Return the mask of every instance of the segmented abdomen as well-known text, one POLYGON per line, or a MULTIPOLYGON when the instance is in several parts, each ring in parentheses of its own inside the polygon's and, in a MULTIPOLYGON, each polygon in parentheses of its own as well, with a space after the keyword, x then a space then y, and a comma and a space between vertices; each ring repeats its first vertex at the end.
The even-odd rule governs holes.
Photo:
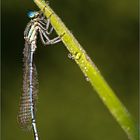
MULTIPOLYGON (((32 122, 31 113, 31 106, 32 104, 30 98, 30 66, 29 68, 30 60, 30 45, 26 43, 25 46, 23 53, 24 56, 23 61, 24 64, 23 69, 23 90, 20 100, 20 102, 18 116, 18 121, 20 126, 24 129, 30 129, 31 127, 31 120, 32 122)), ((33 64, 32 82, 32 94, 33 106, 33 110, 35 114, 35 109, 37 97, 38 89, 37 70, 36 72, 36 69, 35 64, 33 64)))

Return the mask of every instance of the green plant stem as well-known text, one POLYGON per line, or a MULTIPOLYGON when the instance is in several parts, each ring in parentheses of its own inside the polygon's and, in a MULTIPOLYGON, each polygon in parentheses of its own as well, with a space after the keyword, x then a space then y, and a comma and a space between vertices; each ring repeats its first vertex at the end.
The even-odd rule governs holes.
POLYGON ((112 89, 109 86, 102 76, 101 74, 95 65, 91 60, 84 50, 72 34, 67 28, 64 24, 51 8, 42 0, 34 0, 34 1, 37 5, 44 13, 47 18, 49 17, 52 25, 56 31, 59 36, 63 35, 62 38, 62 40, 69 52, 70 52, 71 56, 79 66, 82 71, 86 77, 87 81, 89 81, 100 97, 111 113, 123 129, 131 140, 138 140, 138 131, 136 125, 131 116, 124 106, 119 100, 116 96, 112 89))

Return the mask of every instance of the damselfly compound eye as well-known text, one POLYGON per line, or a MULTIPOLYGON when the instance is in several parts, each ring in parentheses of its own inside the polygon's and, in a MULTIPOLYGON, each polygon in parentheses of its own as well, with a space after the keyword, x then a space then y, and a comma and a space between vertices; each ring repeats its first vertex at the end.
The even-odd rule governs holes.
POLYGON ((39 14, 39 12, 35 11, 29 11, 27 14, 29 18, 34 18, 38 16, 39 14))

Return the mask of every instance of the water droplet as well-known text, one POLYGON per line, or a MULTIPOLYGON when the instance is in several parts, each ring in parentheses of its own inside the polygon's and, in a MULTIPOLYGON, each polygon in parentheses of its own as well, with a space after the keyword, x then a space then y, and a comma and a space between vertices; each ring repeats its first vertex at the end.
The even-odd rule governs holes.
POLYGON ((87 77, 85 77, 86 81, 89 82, 89 78, 87 77))
POLYGON ((75 58, 76 60, 80 59, 81 55, 80 53, 76 52, 75 54, 75 58))
POLYGON ((84 67, 84 69, 87 73, 88 70, 87 67, 84 67))
POLYGON ((81 66, 83 69, 85 65, 84 64, 84 60, 82 60, 81 62, 81 66))

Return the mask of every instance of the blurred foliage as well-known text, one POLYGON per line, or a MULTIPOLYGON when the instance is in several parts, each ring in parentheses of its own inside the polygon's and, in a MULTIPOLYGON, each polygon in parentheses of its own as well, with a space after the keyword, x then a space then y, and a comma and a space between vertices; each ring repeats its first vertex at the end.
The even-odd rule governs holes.
MULTIPOLYGON (((138 123, 138 48, 138 1, 124 0, 117 0, 113 1, 109 0, 104 1, 90 0, 85 1, 81 0, 72 1, 70 0, 63 0, 59 1, 50 1, 51 6, 61 18, 69 29, 70 29, 90 56, 112 88, 114 89, 117 95, 137 121, 138 123)), ((86 81, 82 73, 75 63, 67 57, 68 52, 62 43, 52 46, 44 47, 38 41, 38 48, 35 54, 35 60, 39 77, 40 90, 37 108, 37 121, 40 137, 43 140, 100 140, 127 140, 127 137, 103 104, 97 95, 86 81)), ((32 1, 7 0, 6 1, 2 0, 2 20, 1 24, 2 38, 2 86, 1 84, 2 92, 2 140, 33 140, 32 133, 22 131, 18 126, 16 117, 18 109, 19 100, 22 89, 22 52, 24 45, 23 32, 26 25, 29 20, 25 14, 31 9, 38 9, 32 1)))

